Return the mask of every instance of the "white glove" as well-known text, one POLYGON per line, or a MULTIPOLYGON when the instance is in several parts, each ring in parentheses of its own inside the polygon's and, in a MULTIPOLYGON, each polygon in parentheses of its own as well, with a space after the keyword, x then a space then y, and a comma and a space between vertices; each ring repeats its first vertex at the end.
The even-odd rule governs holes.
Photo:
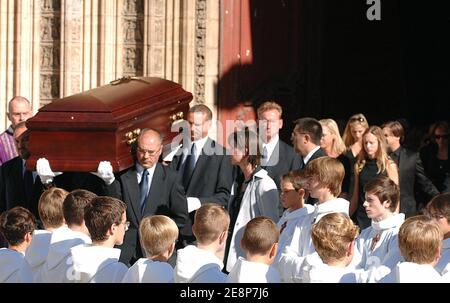
POLYGON ((48 160, 44 158, 41 158, 37 160, 36 167, 36 171, 39 176, 42 183, 44 184, 48 184, 53 182, 53 178, 63 173, 59 172, 53 172, 50 167, 48 160))
POLYGON ((115 177, 113 173, 113 169, 111 163, 108 161, 101 161, 98 167, 97 172, 92 172, 92 173, 100 178, 104 181, 106 185, 109 185, 113 183, 115 179, 115 177))

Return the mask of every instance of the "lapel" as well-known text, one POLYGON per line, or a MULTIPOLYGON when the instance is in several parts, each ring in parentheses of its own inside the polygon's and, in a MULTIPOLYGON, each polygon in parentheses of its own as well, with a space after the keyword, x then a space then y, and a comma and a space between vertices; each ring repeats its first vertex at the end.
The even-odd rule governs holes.
POLYGON ((280 140, 279 139, 267 163, 268 164, 266 168, 265 168, 268 172, 269 170, 271 171, 275 170, 275 167, 280 163, 280 155, 284 155, 283 154, 281 150, 280 140))
POLYGON ((124 184, 126 184, 127 191, 128 197, 127 197, 129 202, 130 200, 131 207, 132 209, 137 222, 140 222, 141 216, 140 212, 139 197, 139 186, 137 180, 137 174, 136 167, 134 166, 131 168, 122 176, 124 184))
POLYGON ((404 166, 405 162, 404 164, 405 161, 402 161, 402 159, 405 160, 405 151, 403 147, 401 145, 400 150, 400 152, 398 158, 398 160, 397 158, 399 165, 398 163, 399 168, 398 166, 399 175, 400 177, 400 171, 403 171, 404 166))
POLYGON ((158 200, 168 196, 165 192, 166 187, 164 186, 166 177, 166 173, 160 163, 157 163, 156 166, 150 187, 149 193, 147 198, 144 212, 144 216, 148 215, 152 215, 156 213, 157 207, 162 201, 158 200))

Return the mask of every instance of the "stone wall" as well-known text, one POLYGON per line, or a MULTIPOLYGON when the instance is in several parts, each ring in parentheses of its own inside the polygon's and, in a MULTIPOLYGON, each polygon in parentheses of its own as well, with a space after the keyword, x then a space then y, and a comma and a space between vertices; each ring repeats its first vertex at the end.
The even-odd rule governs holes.
POLYGON ((34 113, 41 106, 67 96, 103 85, 123 76, 152 76, 165 78, 179 83, 194 95, 194 102, 205 103, 216 112, 219 62, 219 0, 22 0, 20 1, 0 1, 0 132, 9 125, 6 115, 8 101, 15 95, 26 96, 32 103, 34 113))

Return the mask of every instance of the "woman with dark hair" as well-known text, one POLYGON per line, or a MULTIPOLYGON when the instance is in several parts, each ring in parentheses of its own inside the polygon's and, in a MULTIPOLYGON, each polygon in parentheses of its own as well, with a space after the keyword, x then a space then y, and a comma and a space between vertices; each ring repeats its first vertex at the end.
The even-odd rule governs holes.
POLYGON ((431 125, 429 134, 430 140, 428 144, 421 148, 420 155, 426 174, 440 192, 450 192, 450 164, 448 156, 449 134, 449 125, 447 121, 439 121, 431 125))
POLYGON ((261 147, 257 134, 246 127, 244 130, 235 132, 231 134, 228 140, 230 147, 232 163, 238 166, 243 176, 243 180, 234 182, 231 192, 232 196, 230 201, 229 210, 231 219, 230 228, 231 232, 227 250, 226 265, 226 270, 229 272, 233 267, 239 257, 246 257, 241 248, 240 244, 246 224, 253 218, 261 216, 266 216, 277 222, 279 218, 279 214, 278 210, 279 200, 278 190, 276 184, 269 176, 267 171, 260 167, 261 155, 261 147))

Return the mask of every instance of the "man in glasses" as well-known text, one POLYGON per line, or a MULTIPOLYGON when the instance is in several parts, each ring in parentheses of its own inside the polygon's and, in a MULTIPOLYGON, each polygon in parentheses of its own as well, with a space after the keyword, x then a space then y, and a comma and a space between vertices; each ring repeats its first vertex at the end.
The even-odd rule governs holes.
POLYGON ((386 139, 389 155, 398 166, 400 187, 400 212, 405 214, 406 218, 416 215, 421 205, 423 206, 429 199, 440 193, 437 189, 425 174, 423 165, 418 153, 408 149, 402 146, 404 135, 404 129, 401 123, 397 121, 391 121, 381 125, 386 139), (426 201, 419 201, 418 205, 415 198, 415 192, 418 188, 429 197, 426 201))
POLYGON ((162 136, 158 131, 151 129, 143 129, 137 139, 136 154, 136 162, 134 166, 115 175, 113 174, 111 164, 103 160, 99 165, 97 175, 105 181, 105 191, 107 195, 123 201, 127 204, 127 219, 130 223, 129 229, 126 233, 123 244, 118 247, 122 250, 120 261, 128 265, 132 265, 137 260, 143 256, 138 233, 139 225, 143 218, 150 215, 165 215, 174 220, 180 230, 185 226, 188 217, 186 196, 182 185, 177 180, 177 174, 168 167, 158 162, 162 149, 162 136))

